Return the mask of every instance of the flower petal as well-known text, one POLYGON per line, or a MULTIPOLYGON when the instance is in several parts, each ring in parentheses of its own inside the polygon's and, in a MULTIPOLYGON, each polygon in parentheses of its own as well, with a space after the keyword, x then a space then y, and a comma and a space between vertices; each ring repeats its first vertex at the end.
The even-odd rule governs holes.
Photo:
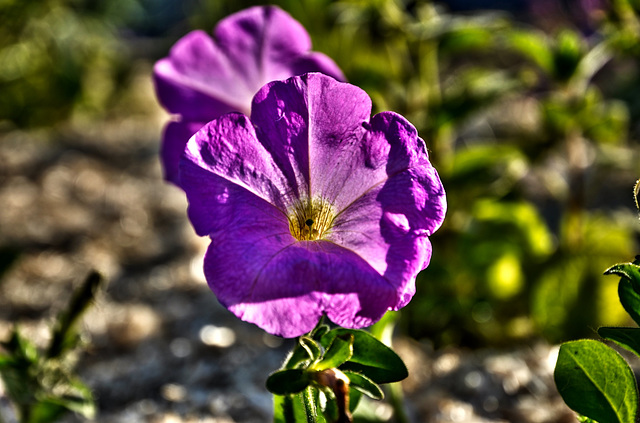
POLYGON ((431 255, 431 245, 428 238, 442 224, 446 211, 446 196, 437 172, 429 162, 425 146, 411 125, 400 116, 388 111, 374 116, 362 146, 366 154, 359 156, 362 160, 352 174, 350 183, 359 182, 365 186, 378 177, 382 182, 370 188, 338 214, 328 239, 354 251, 366 260, 398 290, 399 296, 395 309, 401 308, 408 302, 415 291, 415 276, 428 265, 431 255))
POLYGON ((231 111, 240 111, 248 113, 248 106, 255 91, 238 82, 236 71, 208 34, 197 29, 181 38, 172 48, 168 57, 160 60, 155 64, 153 73, 156 92, 161 103, 169 112, 182 115, 185 119, 205 121, 231 111))
POLYGON ((252 109, 252 120, 256 125, 258 138, 273 155, 277 164, 290 181, 295 181, 296 195, 310 197, 320 195, 331 201, 335 199, 331 194, 333 190, 344 185, 353 170, 353 157, 359 150, 358 146, 365 131, 362 124, 368 121, 371 109, 371 101, 364 91, 350 84, 341 83, 320 73, 310 73, 295 78, 269 83, 258 92, 254 98, 252 109))
POLYGON ((311 41, 303 26, 280 8, 272 6, 261 7, 255 6, 241 11, 221 21, 215 29, 214 34, 219 46, 243 81, 247 84, 247 88, 254 93, 263 85, 272 80, 281 79, 291 76, 290 64, 295 58, 311 50, 311 41))
POLYGON ((334 244, 326 242, 297 242, 291 236, 288 244, 285 236, 275 230, 272 221, 271 228, 252 225, 236 226, 214 238, 205 258, 205 276, 220 302, 241 319, 256 324, 268 332, 285 337, 296 337, 308 332, 316 325, 321 315, 325 312, 331 321, 343 327, 358 328, 371 325, 396 303, 396 291, 390 284, 357 255, 334 244))
POLYGON ((257 140, 253 126, 246 116, 236 113, 230 113, 210 122, 198 131, 188 142, 180 166, 180 184, 185 191, 189 202, 189 215, 197 233, 201 235, 209 235, 218 230, 225 228, 230 217, 226 216, 229 206, 233 206, 233 195, 239 190, 243 189, 281 210, 286 210, 287 193, 291 191, 282 174, 273 164, 273 159, 257 140))
POLYGON ((334 61, 323 53, 315 52, 311 52, 296 59, 291 65, 291 75, 300 75, 312 72, 319 72, 332 77, 340 81, 345 81, 346 79, 341 70, 334 61))
POLYGON ((176 122, 175 121, 167 124, 164 130, 160 153, 165 180, 169 181, 179 186, 179 166, 180 158, 184 152, 187 141, 193 135, 206 123, 204 122, 176 122))

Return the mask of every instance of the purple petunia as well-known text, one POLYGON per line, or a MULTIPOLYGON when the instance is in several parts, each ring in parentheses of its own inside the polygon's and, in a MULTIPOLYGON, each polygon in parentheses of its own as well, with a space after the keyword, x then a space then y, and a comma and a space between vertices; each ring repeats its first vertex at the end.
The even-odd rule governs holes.
POLYGON ((361 89, 318 73, 311 73, 268 83, 254 97, 250 119, 240 113, 230 113, 208 123, 190 139, 180 165, 181 182, 189 203, 189 216, 197 234, 211 236, 211 243, 205 256, 204 271, 207 281, 221 303, 241 319, 254 323, 270 333, 286 337, 299 336, 311 330, 324 313, 336 324, 349 328, 365 327, 377 321, 389 309, 396 310, 407 304, 415 293, 415 277, 429 263, 431 252, 429 237, 442 223, 446 210, 445 192, 437 173, 429 161, 425 143, 406 119, 392 112, 383 112, 371 117, 371 100, 361 89))
POLYGON ((235 111, 249 115, 252 97, 267 82, 313 71, 324 73, 344 81, 343 74, 334 62, 322 53, 310 52, 312 42, 302 25, 285 12, 274 6, 259 6, 250 8, 229 16, 218 23, 212 37, 203 31, 197 30, 186 35, 173 46, 168 57, 160 60, 155 64, 153 76, 157 95, 160 102, 177 120, 169 123, 165 129, 161 151, 161 157, 166 179, 179 186, 178 171, 179 159, 189 138, 208 121, 228 112, 235 111))

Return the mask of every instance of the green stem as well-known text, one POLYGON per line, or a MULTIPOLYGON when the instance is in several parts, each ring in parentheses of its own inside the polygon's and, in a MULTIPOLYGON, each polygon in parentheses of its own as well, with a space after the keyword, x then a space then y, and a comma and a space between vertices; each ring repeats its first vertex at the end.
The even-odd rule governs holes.
POLYGON ((313 396, 312 392, 311 387, 307 387, 301 395, 303 396, 303 400, 305 408, 307 423, 318 423, 316 418, 317 414, 317 410, 313 396))
POLYGON ((296 419, 295 418, 294 406, 293 401, 294 403, 294 398, 290 396, 284 396, 282 404, 282 416, 285 423, 295 423, 296 419))
POLYGON ((393 383, 389 385, 389 401, 393 409, 395 421, 398 423, 409 423, 409 419, 406 413, 404 406, 404 394, 400 383, 393 383))

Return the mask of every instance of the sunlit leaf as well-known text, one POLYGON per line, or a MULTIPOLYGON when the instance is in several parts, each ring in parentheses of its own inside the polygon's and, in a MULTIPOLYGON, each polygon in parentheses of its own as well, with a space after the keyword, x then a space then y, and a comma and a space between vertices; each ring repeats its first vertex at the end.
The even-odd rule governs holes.
POLYGON ((634 374, 624 359, 616 352, 601 342, 592 340, 580 340, 566 343, 561 346, 554 374, 555 382, 559 392, 568 406, 579 413, 600 422, 617 423, 634 423, 638 404, 638 393, 634 374))
POLYGON ((316 370, 322 370, 334 368, 337 368, 351 358, 353 354, 354 335, 350 333, 336 336, 327 349, 320 362, 312 367, 316 370))
POLYGON ((351 389, 356 389, 373 399, 380 400, 384 398, 384 394, 380 387, 374 382, 370 379, 363 375, 358 373, 349 371, 344 371, 345 375, 350 379, 350 385, 351 389))
POLYGON ((352 334, 354 338, 353 347, 353 356, 339 368, 342 370, 352 371, 363 374, 372 380, 377 383, 388 383, 398 381, 407 377, 408 373, 405 365, 397 354, 381 342, 367 332, 360 330, 338 328, 327 333, 322 339, 323 346, 329 346, 333 339, 338 336, 348 334, 352 334))

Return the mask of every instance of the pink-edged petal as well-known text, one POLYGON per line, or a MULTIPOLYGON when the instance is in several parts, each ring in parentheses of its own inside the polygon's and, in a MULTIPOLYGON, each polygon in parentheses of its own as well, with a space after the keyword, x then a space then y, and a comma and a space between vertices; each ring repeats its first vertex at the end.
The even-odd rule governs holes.
POLYGON ((289 242, 280 234, 273 235, 274 228, 244 225, 225 232, 214 238, 205 258, 205 274, 210 285, 220 302, 241 319, 256 324, 270 333, 285 337, 296 337, 308 332, 316 325, 321 315, 325 313, 331 321, 343 327, 358 328, 371 325, 396 303, 396 290, 361 258, 352 252, 329 242, 289 242))
POLYGON ((162 143, 160 149, 160 155, 163 167, 165 181, 166 180, 173 183, 180 187, 179 176, 179 167, 180 159, 185 149, 188 139, 198 131, 206 122, 178 122, 174 121, 168 123, 164 130, 162 143))
POLYGON ((197 29, 181 38, 172 48, 168 57, 160 60, 155 64, 153 75, 157 95, 161 103, 169 112, 182 115, 185 119, 206 121, 233 110, 248 113, 251 99, 257 88, 249 87, 238 78, 235 69, 208 34, 197 29))

